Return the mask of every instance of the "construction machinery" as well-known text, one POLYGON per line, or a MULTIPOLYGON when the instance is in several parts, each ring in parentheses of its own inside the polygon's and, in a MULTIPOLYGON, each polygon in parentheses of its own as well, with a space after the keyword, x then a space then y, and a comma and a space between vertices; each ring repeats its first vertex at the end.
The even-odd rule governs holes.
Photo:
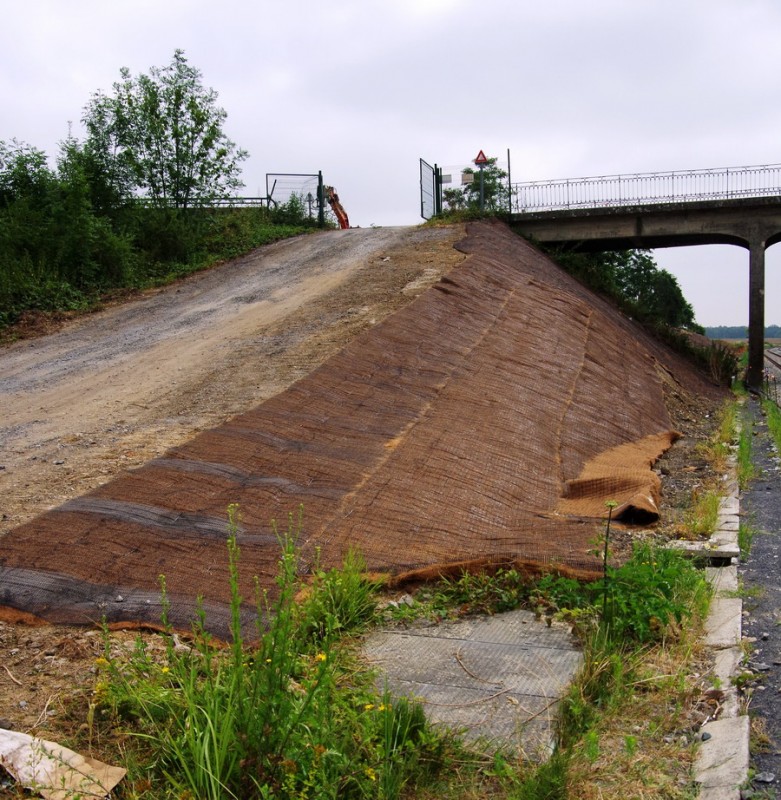
POLYGON ((347 214, 341 204, 338 195, 332 186, 325 186, 324 188, 327 200, 335 215, 341 229, 348 229, 350 226, 347 214))

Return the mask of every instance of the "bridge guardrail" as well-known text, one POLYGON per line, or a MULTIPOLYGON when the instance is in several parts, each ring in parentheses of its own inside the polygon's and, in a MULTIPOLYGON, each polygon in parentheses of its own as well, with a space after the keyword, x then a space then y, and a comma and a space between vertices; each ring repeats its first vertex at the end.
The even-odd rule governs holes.
POLYGON ((513 213, 661 204, 710 200, 748 198, 781 195, 781 164, 742 167, 600 176, 515 183, 511 185, 511 207, 513 213))

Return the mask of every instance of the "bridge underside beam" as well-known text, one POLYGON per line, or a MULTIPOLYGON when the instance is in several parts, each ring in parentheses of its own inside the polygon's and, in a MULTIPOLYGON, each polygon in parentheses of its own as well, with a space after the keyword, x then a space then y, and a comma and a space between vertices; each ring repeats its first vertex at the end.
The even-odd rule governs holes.
POLYGON ((747 381, 751 387, 761 387, 764 364, 764 316, 765 248, 781 240, 781 196, 758 199, 660 205, 656 206, 569 210, 513 215, 511 223, 518 233, 541 244, 586 252, 640 248, 647 249, 708 244, 732 244, 747 248, 750 254, 749 301, 749 361, 747 381))

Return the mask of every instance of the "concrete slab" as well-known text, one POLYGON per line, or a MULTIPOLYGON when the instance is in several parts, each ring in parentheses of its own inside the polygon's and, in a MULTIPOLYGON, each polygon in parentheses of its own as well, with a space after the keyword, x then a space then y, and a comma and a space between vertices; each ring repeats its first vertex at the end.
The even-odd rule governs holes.
POLYGON ((712 684, 716 687, 720 687, 723 693, 720 703, 720 708, 717 715, 719 719, 735 718, 739 716, 741 707, 741 697, 737 687, 733 683, 734 676, 738 674, 743 657, 743 650, 737 646, 713 651, 713 667, 711 671, 712 684))
POLYGON ((744 715, 733 719, 718 720, 705 725, 702 730, 710 734, 711 738, 701 743, 694 765, 694 780, 702 786, 699 795, 700 800, 739 799, 740 787, 747 778, 749 763, 749 717, 744 715))
POLYGON ((724 563, 729 564, 731 560, 739 558, 740 552, 737 543, 713 546, 710 542, 677 540, 670 542, 669 546, 681 551, 702 562, 719 565, 724 563))
POLYGON ((737 592, 739 587, 738 580, 738 569, 736 564, 723 567, 705 567, 706 578, 713 588, 716 595, 732 592, 737 592))
POLYGON ((738 515, 740 510, 739 500, 737 496, 729 496, 722 498, 719 509, 719 513, 722 514, 738 515))
POLYGON ((379 668, 378 686, 387 686, 392 694, 414 697, 422 703, 429 719, 459 731, 471 740, 480 740, 489 749, 511 748, 534 760, 541 760, 550 756, 553 740, 553 726, 558 703, 582 662, 582 656, 565 625, 555 624, 549 627, 528 611, 518 610, 504 614, 401 630, 380 631, 368 637, 364 645, 365 656, 379 668))
POLYGON ((712 600, 710 613, 705 625, 705 644, 711 648, 720 649, 739 646, 741 641, 742 600, 738 598, 723 598, 717 597, 712 600))
POLYGON ((710 550, 738 549, 739 556, 738 534, 737 530, 731 531, 720 529, 714 533, 708 543, 710 550))
POLYGON ((724 688, 730 685, 732 677, 738 673, 744 655, 741 647, 730 647, 714 651, 714 666, 712 671, 713 677, 719 680, 724 688))

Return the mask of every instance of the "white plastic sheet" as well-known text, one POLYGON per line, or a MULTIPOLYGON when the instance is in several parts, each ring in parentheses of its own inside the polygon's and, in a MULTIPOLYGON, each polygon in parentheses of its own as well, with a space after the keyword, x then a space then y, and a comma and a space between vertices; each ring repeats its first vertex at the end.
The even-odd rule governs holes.
POLYGON ((69 800, 93 798, 105 798, 127 773, 125 769, 108 765, 87 756, 83 756, 60 745, 19 732, 0 728, 0 764, 24 787, 37 793, 46 800, 69 800))

